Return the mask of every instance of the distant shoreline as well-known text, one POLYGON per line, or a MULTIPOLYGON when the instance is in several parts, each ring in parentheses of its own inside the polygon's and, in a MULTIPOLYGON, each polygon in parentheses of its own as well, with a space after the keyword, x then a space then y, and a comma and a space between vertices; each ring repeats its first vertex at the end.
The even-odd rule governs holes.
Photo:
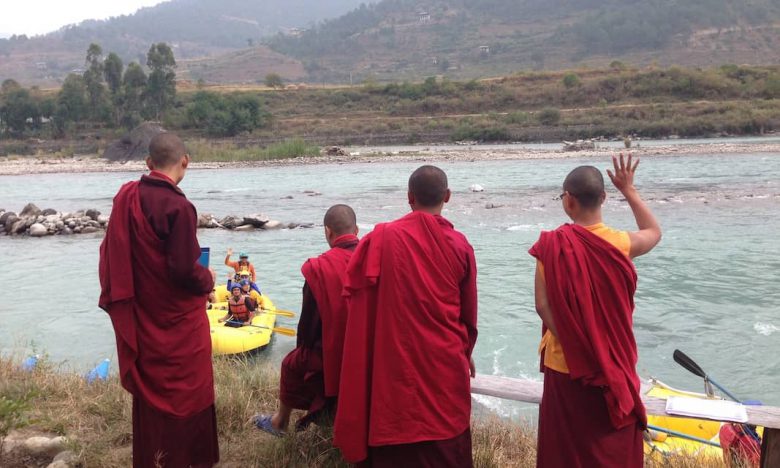
MULTIPOLYGON (((780 157, 780 143, 737 143, 719 142, 714 143, 680 144, 664 146, 641 147, 629 149, 599 148, 595 150, 568 152, 557 150, 522 148, 508 146, 504 149, 495 145, 485 148, 476 145, 459 148, 446 147, 438 148, 434 145, 420 146, 419 150, 363 153, 359 148, 353 148, 349 156, 319 156, 253 161, 229 162, 192 162, 190 168, 194 170, 204 170, 285 166, 301 166, 325 164, 386 163, 415 161, 420 162, 464 162, 607 157, 623 151, 642 157, 707 154, 732 154, 775 153, 780 157)), ((11 158, 0 158, 0 176, 39 174, 125 172, 146 172, 146 166, 143 161, 111 162, 101 159, 96 155, 67 158, 31 156, 11 158)))

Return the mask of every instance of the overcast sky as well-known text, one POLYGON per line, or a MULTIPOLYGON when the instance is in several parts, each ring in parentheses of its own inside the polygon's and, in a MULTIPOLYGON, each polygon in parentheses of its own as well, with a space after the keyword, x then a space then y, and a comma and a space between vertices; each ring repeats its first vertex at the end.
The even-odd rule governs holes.
POLYGON ((132 13, 142 7, 162 3, 162 0, 0 0, 1 7, 0 16, 0 35, 24 34, 31 35, 41 34, 56 30, 65 25, 76 23, 86 19, 103 19, 113 16, 132 13))

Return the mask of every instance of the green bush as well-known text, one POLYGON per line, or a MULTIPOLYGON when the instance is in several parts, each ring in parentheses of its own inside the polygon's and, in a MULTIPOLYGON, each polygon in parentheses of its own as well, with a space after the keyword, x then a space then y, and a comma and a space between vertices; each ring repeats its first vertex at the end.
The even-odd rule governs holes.
POLYGON ((507 129, 503 127, 475 127, 468 125, 461 125, 452 133, 451 138, 454 141, 469 141, 492 142, 502 142, 511 141, 512 138, 507 129))
POLYGON ((536 116, 538 121, 542 125, 549 126, 553 126, 558 124, 560 120, 561 116, 560 111, 554 108, 545 108, 538 112, 536 116))
POLYGON ((221 137, 233 136, 260 128, 268 124, 271 116, 264 110, 258 97, 253 95, 224 95, 212 92, 198 91, 187 108, 186 113, 187 123, 190 128, 203 129, 208 135, 221 137))
POLYGON ((570 89, 580 85, 581 83, 580 79, 577 74, 573 73, 568 73, 564 75, 562 82, 565 88, 570 89))

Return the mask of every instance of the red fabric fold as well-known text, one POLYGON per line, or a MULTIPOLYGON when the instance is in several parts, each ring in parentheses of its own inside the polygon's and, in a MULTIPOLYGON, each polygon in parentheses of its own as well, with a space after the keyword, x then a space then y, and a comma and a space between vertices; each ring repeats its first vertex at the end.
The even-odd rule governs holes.
POLYGON ((602 387, 612 425, 618 430, 639 420, 642 425, 646 425, 646 413, 640 397, 640 382, 636 371, 637 351, 633 330, 634 293, 636 289, 637 277, 633 263, 614 246, 578 225, 566 224, 553 231, 543 232, 529 253, 543 263, 548 300, 570 372, 570 377, 591 386, 602 387))
POLYGON ((366 459, 368 446, 382 446, 450 439, 461 434, 470 426, 470 403, 469 357, 476 338, 476 268, 472 246, 443 218, 419 212, 414 212, 394 222, 376 225, 375 230, 362 239, 349 264, 344 292, 347 297, 348 313, 339 395, 339 403, 334 430, 334 445, 340 448, 346 461, 357 462, 366 459))
POLYGON ((99 272, 101 287, 99 305, 110 315, 116 336, 121 383, 129 392, 157 410, 176 417, 186 417, 199 413, 214 403, 213 377, 209 328, 204 308, 207 299, 206 295, 193 294, 175 283, 168 273, 163 242, 157 236, 145 217, 140 204, 139 181, 124 184, 114 199, 111 222, 100 248, 99 272))
MULTIPOLYGON (((346 306, 346 300, 342 293, 347 274, 347 266, 354 251, 338 247, 334 247, 316 258, 309 259, 302 267, 301 271, 315 298, 322 323, 322 354, 325 391, 325 395, 330 398, 338 394, 347 313, 346 306)), ((345 235, 336 239, 334 245, 350 242, 357 242, 357 235, 345 235)))

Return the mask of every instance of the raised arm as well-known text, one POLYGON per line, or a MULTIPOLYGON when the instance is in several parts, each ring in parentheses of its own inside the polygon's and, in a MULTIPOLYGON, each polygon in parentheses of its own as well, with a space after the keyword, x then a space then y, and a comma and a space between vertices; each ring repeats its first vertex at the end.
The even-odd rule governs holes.
POLYGON ((232 267, 232 263, 230 260, 231 257, 233 252, 231 247, 227 250, 227 254, 224 262, 226 266, 228 266, 232 267))
POLYGON ((621 152, 619 159, 613 156, 614 173, 608 169, 607 173, 612 182, 625 198, 631 208, 639 230, 629 232, 629 237, 631 242, 630 257, 634 258, 650 252, 661 240, 662 234, 660 225, 648 206, 641 198, 633 182, 634 175, 639 164, 639 159, 632 163, 632 154, 628 155, 627 162, 621 152))
POLYGON ((546 284, 544 278, 543 268, 540 262, 537 261, 535 277, 535 306, 538 314, 547 328, 557 337, 557 330, 555 326, 551 309, 548 302, 546 291, 546 284))

